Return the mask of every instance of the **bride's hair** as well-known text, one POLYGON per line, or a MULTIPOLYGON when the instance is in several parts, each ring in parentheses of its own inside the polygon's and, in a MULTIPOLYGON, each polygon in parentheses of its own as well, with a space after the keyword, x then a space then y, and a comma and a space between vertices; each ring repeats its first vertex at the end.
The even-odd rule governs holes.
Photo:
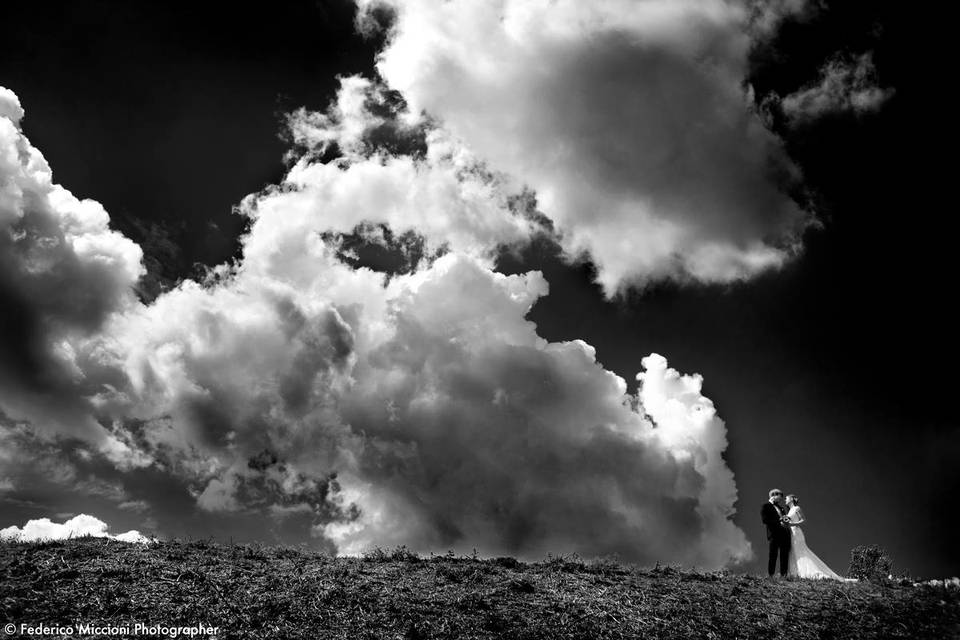
POLYGON ((790 494, 786 496, 786 499, 791 501, 795 504, 799 505, 799 501, 795 495, 791 494, 790 494))

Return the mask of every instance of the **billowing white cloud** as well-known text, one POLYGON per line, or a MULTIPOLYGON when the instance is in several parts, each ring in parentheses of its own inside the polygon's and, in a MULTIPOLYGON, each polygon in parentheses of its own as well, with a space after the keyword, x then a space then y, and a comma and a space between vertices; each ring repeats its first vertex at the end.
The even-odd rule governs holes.
POLYGON ((751 19, 750 24, 751 30, 756 37, 763 38, 775 34, 782 22, 789 19, 804 20, 814 15, 826 5, 825 0, 750 0, 746 3, 749 8, 751 19))
POLYGON ((564 248, 572 255, 587 253, 598 268, 598 278, 608 294, 661 277, 716 282, 739 280, 778 266, 798 250, 800 234, 812 220, 782 190, 798 178, 797 171, 754 110, 749 91, 744 89, 751 12, 745 3, 716 0, 609 0, 602 2, 506 0, 478 3, 456 0, 439 4, 426 0, 359 0, 361 18, 374 8, 389 6, 397 16, 376 66, 387 83, 405 97, 412 113, 425 112, 492 168, 535 190, 541 210, 558 226, 564 248))
MULTIPOLYGON (((727 432, 694 378, 681 377, 656 355, 645 361, 641 395, 631 396, 623 379, 597 364, 592 347, 580 341, 548 344, 525 315, 549 287, 539 272, 507 276, 492 269, 497 246, 522 241, 539 228, 533 218, 509 205, 519 185, 508 175, 493 170, 441 128, 407 121, 398 108, 387 136, 421 135, 419 151, 403 155, 375 142, 386 121, 374 115, 385 99, 380 86, 348 78, 334 110, 327 114, 298 113, 290 120, 303 153, 282 184, 246 198, 239 209, 252 220, 240 264, 219 267, 206 283, 187 281, 144 306, 129 293, 139 270, 139 252, 107 227, 105 214, 91 231, 109 247, 96 278, 70 272, 75 289, 102 281, 90 323, 78 327, 75 307, 48 308, 47 292, 24 290, 19 304, 48 319, 35 333, 47 367, 73 384, 47 388, 47 406, 0 386, 0 406, 45 436, 78 435, 94 445, 88 454, 126 474, 148 466, 167 472, 188 487, 201 513, 291 521, 312 515, 312 532, 345 552, 398 543, 420 551, 458 549, 536 558, 546 553, 619 554, 622 559, 718 567, 750 556, 747 538, 730 520, 737 495, 733 476, 722 459, 727 432), (360 227, 422 234, 426 256, 417 268, 388 276, 347 261, 341 236, 360 227), (53 406, 80 408, 100 432, 45 426, 53 406), (333 143, 344 153, 337 161, 321 162, 322 150, 333 143)), ((45 208, 51 236, 66 236, 74 221, 45 208)), ((28 261, 9 244, 0 246, 0 256, 19 274, 28 261)), ((119 492, 112 501, 133 509, 131 496, 119 492)), ((18 129, 10 141, 32 150, 18 129)))
POLYGON ((93 200, 81 200, 53 182, 52 173, 42 154, 30 144, 19 127, 24 112, 12 91, 0 88, 0 305, 3 309, 0 332, 0 411, 12 419, 29 421, 40 431, 70 435, 107 446, 108 431, 96 421, 89 399, 99 385, 110 381, 100 376, 103 368, 95 349, 81 355, 75 348, 76 341, 96 335, 106 318, 135 304, 132 286, 142 273, 140 247, 108 227, 109 217, 101 205, 93 200))
POLYGON ((328 247, 317 235, 321 232, 351 233, 359 224, 388 225, 397 235, 412 231, 425 238, 429 252, 442 248, 477 256, 490 256, 500 246, 526 241, 536 226, 529 220, 511 214, 507 207, 508 190, 501 177, 490 173, 480 161, 440 129, 406 124, 410 114, 402 110, 387 117, 374 115, 369 107, 385 108, 383 87, 361 77, 344 78, 335 104, 328 114, 300 110, 288 118, 294 141, 312 151, 294 165, 282 183, 263 194, 250 195, 241 205, 241 212, 254 220, 254 228, 245 243, 246 268, 268 269, 272 276, 282 273, 291 276, 305 272, 312 278, 313 267, 293 264, 311 260, 328 247), (371 134, 384 127, 392 128, 394 137, 423 135, 426 148, 422 158, 388 152, 370 146, 371 134), (323 164, 315 158, 333 144, 344 154, 339 160, 323 164), (298 219, 282 226, 272 222, 279 214, 298 219))
POLYGON ((341 400, 343 418, 365 437, 352 465, 340 476, 343 503, 359 506, 361 516, 354 521, 330 523, 320 529, 344 551, 356 553, 376 544, 405 544, 418 550, 451 549, 538 558, 548 553, 614 554, 631 561, 653 562, 665 557, 702 566, 718 566, 747 557, 750 548, 742 532, 729 522, 736 493, 733 477, 720 457, 726 446, 724 427, 693 383, 673 388, 667 383, 678 375, 659 356, 651 357, 643 389, 667 427, 656 427, 626 391, 625 381, 596 363, 594 350, 584 342, 546 343, 523 316, 548 287, 539 272, 509 277, 494 273, 469 259, 449 254, 418 277, 391 307, 392 335, 358 362, 353 372, 356 382, 341 400))
POLYGON ((795 123, 809 122, 827 114, 838 113, 852 113, 858 115, 878 110, 894 93, 893 88, 881 88, 877 83, 877 75, 870 51, 851 59, 840 57, 830 60, 822 69, 817 83, 779 99, 774 99, 788 119, 795 123))
POLYGON ((25 542, 53 540, 60 540, 85 536, 102 537, 130 543, 146 543, 151 540, 134 529, 117 535, 108 533, 108 525, 104 522, 93 516, 85 514, 79 514, 62 523, 53 522, 47 518, 29 520, 23 527, 9 526, 0 530, 0 539, 15 540, 25 542))
POLYGON ((0 117, 9 120, 13 125, 17 126, 24 115, 24 111, 16 94, 7 88, 0 86, 0 117))

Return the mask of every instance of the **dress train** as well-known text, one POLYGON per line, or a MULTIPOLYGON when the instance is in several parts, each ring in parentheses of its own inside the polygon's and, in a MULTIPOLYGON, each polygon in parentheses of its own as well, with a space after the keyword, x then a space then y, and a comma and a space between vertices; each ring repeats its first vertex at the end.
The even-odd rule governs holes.
MULTIPOLYGON (((803 532, 800 526, 791 526, 791 547, 788 558, 788 576, 817 579, 831 579, 843 581, 847 580, 835 572, 807 546, 803 532)), ((799 507, 795 506, 790 509, 788 516, 791 522, 797 522, 803 519, 799 507)))

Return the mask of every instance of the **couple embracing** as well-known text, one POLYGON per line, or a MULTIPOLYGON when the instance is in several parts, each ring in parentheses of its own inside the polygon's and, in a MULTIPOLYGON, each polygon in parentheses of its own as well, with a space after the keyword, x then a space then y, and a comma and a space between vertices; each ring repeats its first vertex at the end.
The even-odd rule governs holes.
POLYGON ((778 488, 769 491, 769 500, 761 508, 761 519, 766 526, 769 545, 768 574, 774 576, 779 558, 780 575, 807 578, 825 578, 839 580, 845 580, 832 570, 807 547, 801 527, 805 520, 797 498, 793 495, 785 496, 778 488))

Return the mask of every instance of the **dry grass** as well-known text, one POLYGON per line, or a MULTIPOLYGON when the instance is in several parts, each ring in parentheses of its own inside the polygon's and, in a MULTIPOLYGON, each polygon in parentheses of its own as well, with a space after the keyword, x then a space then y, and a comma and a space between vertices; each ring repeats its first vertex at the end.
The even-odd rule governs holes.
POLYGON ((684 638, 782 638, 792 640, 842 638, 960 638, 960 596, 956 589, 865 583, 847 584, 798 580, 776 581, 752 576, 659 569, 645 571, 608 562, 588 563, 569 558, 554 558, 530 565, 508 558, 485 560, 448 556, 421 558, 400 549, 394 552, 375 552, 364 558, 332 558, 291 548, 217 544, 201 541, 132 545, 90 538, 46 543, 0 543, 0 622, 129 624, 136 623, 188 625, 201 622, 221 628, 221 638, 404 638, 514 638, 519 639, 684 638))

